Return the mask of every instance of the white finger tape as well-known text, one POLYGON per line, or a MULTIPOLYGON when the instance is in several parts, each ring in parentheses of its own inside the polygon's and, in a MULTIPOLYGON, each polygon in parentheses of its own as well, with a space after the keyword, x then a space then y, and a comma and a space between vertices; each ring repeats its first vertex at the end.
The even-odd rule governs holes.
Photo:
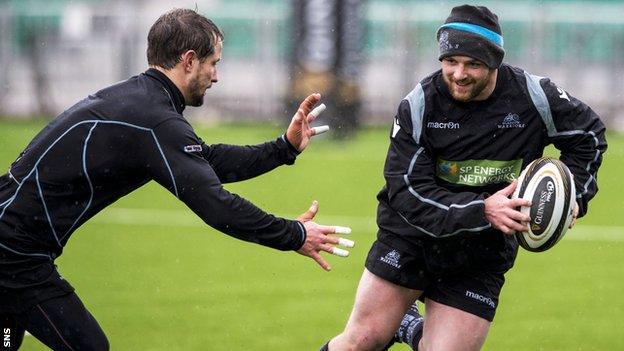
POLYGON ((339 226, 335 226, 335 230, 334 233, 337 234, 351 234, 352 231, 351 228, 347 227, 339 226))
POLYGON ((342 246, 350 248, 354 247, 355 244, 354 241, 348 239, 340 238, 338 244, 342 246))
POLYGON ((314 130, 314 135, 318 135, 326 132, 330 129, 328 125, 322 125, 324 126, 314 127, 311 129, 314 130))
POLYGON ((326 109, 326 105, 323 103, 320 104, 320 105, 313 109, 310 113, 311 114, 316 118, 317 117, 326 109))
POLYGON ((348 257, 349 255, 349 251, 334 247, 332 249, 332 254, 336 255, 337 256, 344 257, 348 257))

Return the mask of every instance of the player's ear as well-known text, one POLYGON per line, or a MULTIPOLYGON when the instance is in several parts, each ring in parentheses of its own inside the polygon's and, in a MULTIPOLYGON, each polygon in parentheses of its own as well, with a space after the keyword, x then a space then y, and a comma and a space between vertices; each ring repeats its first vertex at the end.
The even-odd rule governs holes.
POLYGON ((197 64, 197 60, 198 61, 196 52, 193 50, 188 50, 181 54, 181 63, 185 71, 186 72, 190 72, 195 64, 197 64))

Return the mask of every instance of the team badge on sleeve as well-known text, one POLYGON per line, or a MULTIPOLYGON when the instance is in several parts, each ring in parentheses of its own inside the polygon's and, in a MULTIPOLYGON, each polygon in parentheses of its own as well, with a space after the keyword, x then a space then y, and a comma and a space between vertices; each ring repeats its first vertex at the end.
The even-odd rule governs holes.
POLYGON ((184 146, 184 151, 188 153, 201 152, 202 150, 202 146, 200 145, 186 145, 188 146, 184 146))

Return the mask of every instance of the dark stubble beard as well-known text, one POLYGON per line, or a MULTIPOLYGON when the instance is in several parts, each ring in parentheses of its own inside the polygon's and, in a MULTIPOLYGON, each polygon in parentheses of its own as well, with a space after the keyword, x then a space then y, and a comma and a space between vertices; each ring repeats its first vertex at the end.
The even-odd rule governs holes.
POLYGON ((205 90, 201 86, 200 82, 198 78, 195 78, 189 82, 189 100, 187 103, 188 106, 193 106, 195 107, 202 106, 204 101, 204 94, 205 90))
POLYGON ((480 81, 476 81, 473 83, 474 85, 467 97, 460 97, 455 95, 454 90, 450 88, 453 85, 448 77, 444 76, 444 79, 454 99, 463 102, 468 102, 472 100, 480 94, 486 88, 491 76, 492 72, 491 70, 484 78, 484 79, 480 81))

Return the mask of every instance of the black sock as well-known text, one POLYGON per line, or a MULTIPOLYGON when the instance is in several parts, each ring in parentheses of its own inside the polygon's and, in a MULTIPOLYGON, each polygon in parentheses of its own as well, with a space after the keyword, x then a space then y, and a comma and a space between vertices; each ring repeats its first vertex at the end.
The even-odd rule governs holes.
POLYGON ((319 351, 329 351, 328 346, 329 342, 327 342, 327 343, 323 345, 319 351))

